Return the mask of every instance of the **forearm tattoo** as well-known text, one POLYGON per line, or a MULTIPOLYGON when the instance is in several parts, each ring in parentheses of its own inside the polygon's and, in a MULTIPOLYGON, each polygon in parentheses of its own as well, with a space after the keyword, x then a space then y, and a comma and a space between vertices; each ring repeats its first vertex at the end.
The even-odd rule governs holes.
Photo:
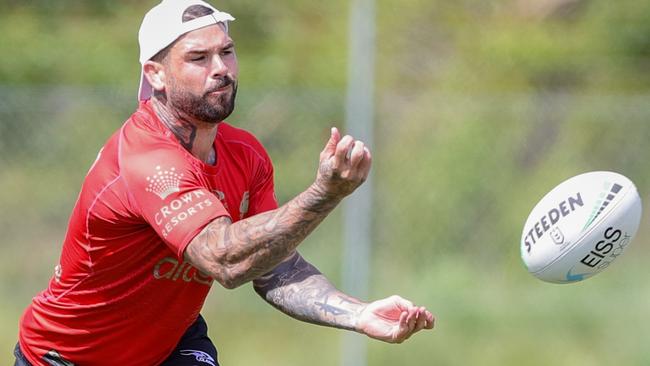
POLYGON ((304 260, 299 254, 295 253, 290 259, 282 263, 271 272, 255 280, 254 287, 257 293, 272 305, 287 314, 302 321, 344 329, 354 330, 358 316, 365 306, 362 302, 340 292, 313 266, 304 260))
POLYGON ((193 241, 192 245, 188 246, 186 253, 195 265, 212 275, 226 287, 235 287, 267 273, 289 256, 302 241, 327 215, 338 204, 337 200, 325 199, 314 189, 310 188, 278 209, 256 215, 229 225, 229 219, 225 218, 218 219, 209 224, 193 241))

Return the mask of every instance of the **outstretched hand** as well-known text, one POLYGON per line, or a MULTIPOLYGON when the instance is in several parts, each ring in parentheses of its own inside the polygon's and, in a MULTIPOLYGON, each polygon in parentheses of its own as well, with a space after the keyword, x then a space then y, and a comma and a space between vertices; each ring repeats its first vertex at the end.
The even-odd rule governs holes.
POLYGON ((330 138, 320 155, 320 160, 317 178, 315 183, 324 194, 338 198, 342 198, 351 193, 367 179, 371 165, 371 156, 370 152, 363 142, 359 140, 355 140, 352 136, 347 135, 341 138, 340 133, 337 128, 332 127, 330 138))
POLYGON ((367 305, 360 315, 357 325, 357 329, 370 337, 390 343, 401 343, 415 333, 423 329, 432 329, 434 325, 434 318, 432 314, 423 307, 417 307, 411 302, 395 295, 384 299, 373 302, 367 305))

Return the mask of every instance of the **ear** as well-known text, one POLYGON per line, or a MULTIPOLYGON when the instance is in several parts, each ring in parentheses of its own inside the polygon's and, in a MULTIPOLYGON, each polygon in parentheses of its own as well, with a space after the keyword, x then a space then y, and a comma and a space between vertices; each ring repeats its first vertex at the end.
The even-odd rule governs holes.
POLYGON ((143 68, 144 74, 154 90, 155 91, 164 91, 165 89, 166 78, 165 72, 163 64, 153 61, 149 60, 144 63, 143 68))

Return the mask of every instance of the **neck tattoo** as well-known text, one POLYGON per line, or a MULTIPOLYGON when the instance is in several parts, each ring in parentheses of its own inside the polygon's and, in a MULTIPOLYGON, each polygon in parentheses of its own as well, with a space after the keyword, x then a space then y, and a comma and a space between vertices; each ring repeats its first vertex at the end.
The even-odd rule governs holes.
POLYGON ((175 116, 168 110, 166 106, 156 99, 154 97, 153 101, 153 105, 156 112, 165 126, 169 128, 176 137, 182 146, 191 152, 196 138, 197 128, 195 125, 179 116, 175 116))
MULTIPOLYGON (((174 115, 167 107, 164 103, 156 98, 152 98, 154 109, 159 118, 166 127, 170 129, 181 145, 191 153, 197 136, 197 128, 194 124, 180 116, 174 115)), ((216 165, 216 151, 212 145, 205 163, 209 165, 216 165)))

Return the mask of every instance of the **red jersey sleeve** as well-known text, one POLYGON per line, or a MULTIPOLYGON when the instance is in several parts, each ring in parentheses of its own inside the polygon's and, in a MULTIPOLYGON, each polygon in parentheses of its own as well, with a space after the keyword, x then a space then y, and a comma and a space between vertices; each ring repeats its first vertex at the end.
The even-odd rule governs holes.
POLYGON ((187 245, 206 225, 217 217, 229 215, 219 199, 208 189, 209 185, 200 173, 192 157, 180 148, 164 138, 157 139, 148 138, 154 141, 129 141, 128 129, 122 140, 123 145, 120 160, 120 169, 129 191, 129 199, 133 201, 133 207, 137 212, 156 232, 160 237, 178 257, 182 258, 187 245))
POLYGON ((253 145, 261 158, 257 165, 250 193, 250 205, 247 217, 278 208, 277 200, 274 189, 274 172, 272 162, 266 151, 260 143, 256 141, 256 144, 253 145))

